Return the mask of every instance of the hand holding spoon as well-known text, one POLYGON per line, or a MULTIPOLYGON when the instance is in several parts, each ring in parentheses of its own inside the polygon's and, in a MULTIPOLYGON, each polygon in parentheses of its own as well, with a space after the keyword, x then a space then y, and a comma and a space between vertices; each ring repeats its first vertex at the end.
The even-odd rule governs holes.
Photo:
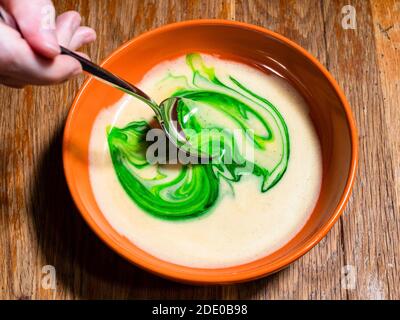
MULTIPOLYGON (((159 105, 146 94, 138 88, 87 59, 60 45, 61 53, 72 57, 79 61, 83 70, 91 74, 98 79, 103 81, 137 98, 145 103, 152 108, 161 127, 170 141, 179 149, 184 151, 192 157, 201 160, 201 163, 207 163, 211 156, 202 154, 199 150, 191 146, 178 121, 177 107, 183 100, 183 98, 175 97, 168 98, 159 105)), ((4 18, 0 11, 0 21, 4 21, 4 18)), ((17 30, 18 30, 18 26, 11 26, 17 30)))

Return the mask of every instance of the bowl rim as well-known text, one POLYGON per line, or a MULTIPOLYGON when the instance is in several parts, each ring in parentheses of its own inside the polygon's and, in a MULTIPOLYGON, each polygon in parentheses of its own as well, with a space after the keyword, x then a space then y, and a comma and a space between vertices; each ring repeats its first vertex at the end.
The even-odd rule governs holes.
MULTIPOLYGON (((119 246, 113 243, 110 238, 96 223, 80 199, 78 192, 74 187, 72 173, 67 165, 67 143, 74 112, 82 94, 90 82, 94 80, 92 76, 86 79, 76 95, 69 110, 64 130, 62 149, 63 166, 67 184, 74 202, 85 221, 98 237, 115 252, 133 264, 152 273, 171 280, 193 284, 220 284, 235 283, 253 280, 272 274, 286 267, 309 251, 323 239, 337 221, 343 212, 349 199, 356 175, 358 158, 358 136, 356 124, 349 104, 344 94, 336 81, 326 68, 311 54, 301 46, 284 36, 263 27, 243 22, 220 19, 195 19, 167 24, 146 32, 124 43, 110 54, 100 65, 104 65, 111 59, 133 43, 158 33, 185 27, 207 25, 232 26, 256 31, 277 39, 288 45, 304 56, 316 66, 333 87, 344 109, 350 133, 351 143, 351 160, 346 184, 338 204, 327 222, 312 236, 296 250, 280 261, 238 273, 222 274, 216 279, 207 279, 202 275, 178 272, 154 265, 150 265, 139 259, 134 260, 119 246)), ((166 264, 175 265, 166 260, 166 264)), ((188 267, 195 270, 198 268, 188 267)))

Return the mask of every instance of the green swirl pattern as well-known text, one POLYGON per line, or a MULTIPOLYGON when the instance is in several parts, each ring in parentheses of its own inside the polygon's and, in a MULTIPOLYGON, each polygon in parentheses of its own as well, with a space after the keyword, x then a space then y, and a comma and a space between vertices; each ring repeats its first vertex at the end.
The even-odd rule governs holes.
POLYGON ((216 152, 217 156, 210 164, 182 165, 172 170, 165 170, 165 166, 150 164, 146 159, 146 151, 150 144, 146 140, 146 134, 150 128, 149 122, 141 121, 132 122, 124 128, 112 127, 107 130, 108 145, 115 172, 127 195, 144 211, 157 217, 167 219, 187 219, 205 214, 215 207, 222 196, 221 187, 222 180, 231 185, 246 175, 253 175, 260 183, 260 192, 266 192, 280 181, 287 168, 290 151, 289 135, 286 123, 276 107, 269 101, 253 92, 231 75, 219 80, 213 67, 206 65, 199 54, 188 54, 186 58, 186 62, 191 71, 191 78, 181 75, 168 75, 160 84, 170 86, 173 90, 172 95, 184 97, 178 107, 178 119, 191 144, 206 152, 216 152))

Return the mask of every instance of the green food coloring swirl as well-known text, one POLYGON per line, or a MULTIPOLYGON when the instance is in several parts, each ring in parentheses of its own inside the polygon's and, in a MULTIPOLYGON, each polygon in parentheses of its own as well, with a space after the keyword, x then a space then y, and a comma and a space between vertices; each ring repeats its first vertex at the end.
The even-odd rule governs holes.
POLYGON ((215 69, 206 65, 199 54, 188 54, 186 58, 186 62, 191 71, 191 77, 168 74, 158 85, 172 87, 171 96, 183 97, 177 108, 179 122, 191 144, 206 152, 216 152, 217 157, 210 164, 192 164, 175 166, 173 170, 168 170, 168 165, 150 164, 146 158, 146 151, 150 144, 146 139, 146 134, 151 128, 147 121, 133 121, 124 128, 112 127, 107 130, 108 145, 114 169, 119 181, 129 197, 146 212, 160 218, 169 219, 184 219, 199 216, 211 211, 222 197, 221 186, 223 180, 230 185, 239 181, 245 175, 253 175, 260 183, 260 192, 266 192, 280 181, 287 168, 290 150, 289 136, 286 123, 276 107, 268 100, 253 92, 232 76, 217 77, 215 69))

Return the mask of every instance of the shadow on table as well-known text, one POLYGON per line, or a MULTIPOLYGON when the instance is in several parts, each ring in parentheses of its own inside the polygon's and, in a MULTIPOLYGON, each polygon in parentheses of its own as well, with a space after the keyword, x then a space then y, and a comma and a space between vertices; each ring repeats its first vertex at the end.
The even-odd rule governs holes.
MULTIPOLYGON (((77 210, 70 195, 64 176, 62 164, 62 131, 61 128, 44 152, 39 162, 33 190, 30 200, 30 208, 34 216, 35 226, 40 251, 46 264, 52 265, 56 268, 57 282, 57 298, 79 298, 88 299, 117 298, 178 299, 182 298, 191 299, 204 299, 237 298, 238 287, 208 286, 192 286, 180 284, 157 277, 134 266, 119 256, 106 246, 89 228, 77 210)), ((259 281, 250 284, 254 288, 259 281)))

